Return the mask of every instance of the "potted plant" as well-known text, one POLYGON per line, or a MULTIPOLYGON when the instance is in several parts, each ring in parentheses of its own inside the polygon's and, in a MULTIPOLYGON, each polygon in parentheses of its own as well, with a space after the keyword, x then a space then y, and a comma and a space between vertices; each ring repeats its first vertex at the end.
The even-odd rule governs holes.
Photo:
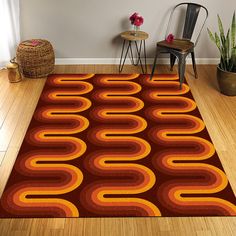
POLYGON ((217 67, 217 78, 220 89, 223 94, 231 96, 235 96, 236 94, 236 29, 235 12, 234 12, 232 20, 231 26, 228 30, 226 35, 225 36, 223 25, 220 17, 217 14, 219 31, 220 35, 216 34, 218 33, 213 34, 209 29, 207 29, 211 40, 214 42, 219 50, 221 58, 220 59, 220 63, 217 67))

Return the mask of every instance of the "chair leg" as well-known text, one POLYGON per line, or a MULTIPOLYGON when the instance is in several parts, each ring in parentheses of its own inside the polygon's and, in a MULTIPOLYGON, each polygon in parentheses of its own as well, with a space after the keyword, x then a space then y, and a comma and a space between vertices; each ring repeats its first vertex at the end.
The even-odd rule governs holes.
POLYGON ((173 71, 173 67, 175 63, 176 59, 176 56, 170 53, 170 70, 173 71))
POLYGON ((150 80, 152 80, 152 76, 153 77, 156 65, 157 57, 159 51, 157 46, 156 51, 156 52, 153 64, 152 71, 150 76, 150 80))
POLYGON ((186 60, 186 56, 188 55, 180 55, 179 58, 179 65, 178 63, 179 71, 180 87, 181 90, 182 88, 182 84, 184 81, 185 70, 186 60))
POLYGON ((195 78, 198 78, 196 64, 195 59, 195 55, 193 50, 191 53, 192 60, 193 70, 194 70, 195 78))

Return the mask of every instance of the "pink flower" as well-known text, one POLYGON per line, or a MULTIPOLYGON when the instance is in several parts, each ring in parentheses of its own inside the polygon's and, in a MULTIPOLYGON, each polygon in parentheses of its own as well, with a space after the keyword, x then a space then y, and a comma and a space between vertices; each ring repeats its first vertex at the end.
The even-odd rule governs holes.
POLYGON ((37 40, 31 40, 31 42, 32 46, 36 46, 39 45, 39 41, 37 40))
POLYGON ((139 26, 141 26, 143 24, 144 20, 142 16, 141 16, 136 12, 132 14, 129 18, 129 20, 130 20, 132 25, 139 26))
POLYGON ((138 13, 136 12, 132 14, 129 19, 131 21, 131 25, 132 23, 133 25, 136 18, 138 15, 138 13))
POLYGON ((166 41, 169 43, 173 42, 174 38, 174 35, 173 34, 169 34, 166 38, 166 41))
POLYGON ((141 26, 143 24, 144 20, 142 16, 138 16, 135 18, 134 25, 137 26, 141 26))

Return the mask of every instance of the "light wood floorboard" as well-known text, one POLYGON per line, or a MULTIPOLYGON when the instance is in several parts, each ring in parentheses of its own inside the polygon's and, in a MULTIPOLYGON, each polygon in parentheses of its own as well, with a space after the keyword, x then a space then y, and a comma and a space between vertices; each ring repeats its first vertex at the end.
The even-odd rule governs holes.
MULTIPOLYGON (((199 236, 218 235, 235 235, 236 229, 236 217, 155 217, 153 218, 114 218, 44 219, 0 219, 0 235, 8 236, 9 235, 34 235, 41 236, 54 235, 58 236, 63 235, 91 235, 95 236, 100 235, 118 236, 155 235, 195 235, 199 236)), ((236 192, 236 97, 228 97, 219 93, 215 77, 216 71, 216 66, 210 65, 200 65, 198 68, 199 79, 194 79, 193 72, 191 66, 187 66, 186 73, 186 77, 192 92, 224 168, 235 194, 236 192)), ((0 184, 0 196, 3 191, 28 126, 32 116, 46 79, 29 79, 25 78, 22 82, 14 84, 8 82, 7 74, 4 70, 0 72, 0 184)), ((56 66, 55 73, 118 73, 118 68, 114 65, 80 65, 76 66, 56 66)), ((125 66, 122 73, 140 73, 140 68, 132 66, 125 66)), ((158 73, 170 73, 167 66, 157 66, 158 73)))

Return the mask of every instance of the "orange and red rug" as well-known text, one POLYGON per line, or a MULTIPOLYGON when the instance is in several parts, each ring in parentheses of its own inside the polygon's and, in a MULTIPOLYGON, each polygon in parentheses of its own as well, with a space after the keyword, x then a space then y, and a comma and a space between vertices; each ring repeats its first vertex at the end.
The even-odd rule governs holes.
POLYGON ((0 217, 100 217, 133 216, 219 216, 236 215, 236 200, 215 150, 187 84, 183 83, 183 87, 180 91, 178 79, 175 75, 155 76, 151 82, 148 75, 131 74, 127 75, 88 75, 55 75, 49 76, 35 111, 4 192, 1 198, 0 217))

